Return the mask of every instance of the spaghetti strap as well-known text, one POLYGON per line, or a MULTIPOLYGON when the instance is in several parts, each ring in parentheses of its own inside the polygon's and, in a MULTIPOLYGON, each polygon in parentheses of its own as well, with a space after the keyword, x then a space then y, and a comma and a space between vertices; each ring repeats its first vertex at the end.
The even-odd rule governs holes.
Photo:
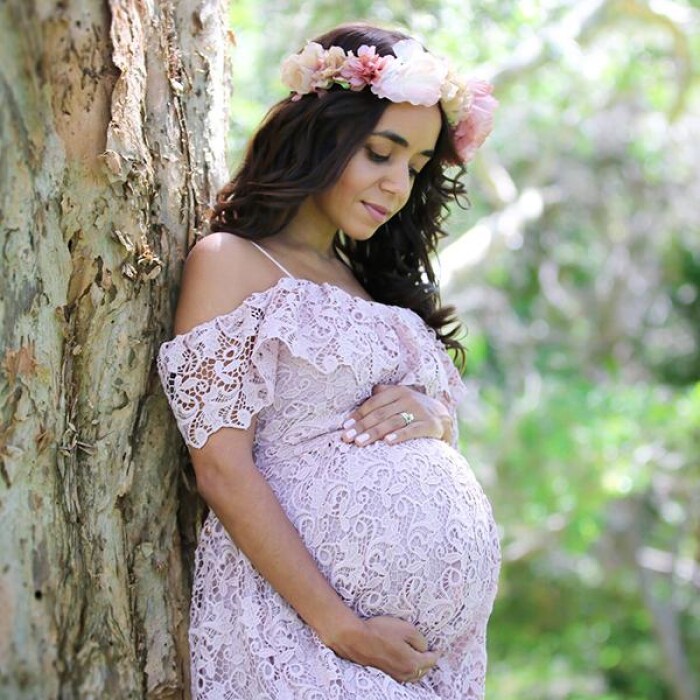
POLYGON ((294 275, 293 275, 280 263, 269 253, 263 248, 250 239, 248 239, 250 243, 254 246, 287 275, 294 279, 294 275))

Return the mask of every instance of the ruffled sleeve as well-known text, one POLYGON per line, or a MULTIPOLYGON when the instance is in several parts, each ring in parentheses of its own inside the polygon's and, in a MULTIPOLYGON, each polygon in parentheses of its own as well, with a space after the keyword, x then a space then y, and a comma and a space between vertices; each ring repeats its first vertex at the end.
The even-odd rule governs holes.
POLYGON ((210 436, 222 427, 247 428, 256 414, 272 403, 277 360, 274 344, 266 343, 259 330, 264 316, 263 310, 244 304, 234 311, 206 322, 162 345, 157 358, 157 367, 165 393, 181 433, 187 445, 200 449, 210 436))
POLYGON ((419 317, 407 312, 411 322, 397 328, 405 346, 409 349, 407 360, 408 370, 400 383, 418 388, 428 395, 441 401, 449 411, 452 422, 450 446, 457 448, 459 427, 457 411, 458 406, 466 394, 466 389, 460 375, 444 345, 438 338, 434 330, 426 325, 419 317))
MULTIPOLYGON (((459 405, 467 392, 461 377, 450 356, 441 342, 434 336, 432 346, 432 352, 435 359, 434 366, 435 378, 431 394, 443 403, 449 411, 452 427, 449 444, 457 450, 459 441, 459 423, 457 411, 459 405)), ((428 362, 424 360, 422 366, 429 366, 428 362)), ((431 337, 435 334, 431 332, 431 337)))
POLYGON ((465 396, 467 391, 460 374, 446 350, 438 340, 437 340, 439 357, 444 379, 442 384, 445 400, 452 409, 456 409, 465 396))
POLYGON ((459 423, 457 410, 460 403, 466 394, 466 390, 462 378, 442 344, 437 341, 439 344, 440 360, 444 374, 445 382, 440 397, 449 410, 452 421, 452 431, 450 443, 453 448, 458 448, 459 440, 459 423))

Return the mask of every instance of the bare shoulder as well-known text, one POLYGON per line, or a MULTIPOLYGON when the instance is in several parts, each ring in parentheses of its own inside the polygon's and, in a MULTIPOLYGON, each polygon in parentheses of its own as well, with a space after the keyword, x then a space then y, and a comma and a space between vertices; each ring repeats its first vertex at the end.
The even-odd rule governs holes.
POLYGON ((274 268, 270 268, 262 254, 246 239, 227 233, 213 233, 199 240, 189 253, 185 264, 181 290, 175 318, 175 334, 185 333, 195 326, 217 316, 231 312, 254 292, 261 291, 275 284, 279 277, 274 268))

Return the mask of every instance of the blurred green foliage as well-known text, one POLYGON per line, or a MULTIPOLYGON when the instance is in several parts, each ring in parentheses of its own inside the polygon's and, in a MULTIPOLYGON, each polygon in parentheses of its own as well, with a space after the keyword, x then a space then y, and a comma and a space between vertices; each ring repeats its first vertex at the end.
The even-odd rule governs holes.
POLYGON ((462 448, 492 500, 502 531, 504 563, 501 585, 490 628, 489 696, 501 700, 693 700, 700 686, 700 269, 700 103, 697 68, 700 56, 700 6, 688 0, 477 0, 349 1, 248 0, 231 4, 231 25, 237 36, 229 159, 234 168, 248 137, 270 105, 284 94, 277 75, 282 57, 333 24, 360 19, 403 27, 464 71, 492 79, 501 104, 495 132, 468 172, 471 209, 454 211, 442 261, 444 300, 457 305, 467 329, 469 399, 463 403, 462 448))

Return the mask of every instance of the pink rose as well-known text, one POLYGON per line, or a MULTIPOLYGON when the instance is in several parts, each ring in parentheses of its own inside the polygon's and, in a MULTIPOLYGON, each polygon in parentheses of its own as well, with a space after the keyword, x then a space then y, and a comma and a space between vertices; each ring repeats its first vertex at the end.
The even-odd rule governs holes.
POLYGON ((356 91, 362 90, 366 86, 378 80, 387 61, 386 57, 380 56, 376 54, 376 48, 364 45, 359 48, 357 56, 354 56, 351 51, 340 73, 341 76, 348 81, 350 89, 356 91))
POLYGON ((492 95, 493 86, 482 80, 473 80, 468 82, 467 86, 471 94, 471 106, 466 116, 458 123, 454 135, 454 141, 457 152, 465 163, 472 159, 476 152, 491 132, 493 127, 493 114, 498 103, 492 95))

